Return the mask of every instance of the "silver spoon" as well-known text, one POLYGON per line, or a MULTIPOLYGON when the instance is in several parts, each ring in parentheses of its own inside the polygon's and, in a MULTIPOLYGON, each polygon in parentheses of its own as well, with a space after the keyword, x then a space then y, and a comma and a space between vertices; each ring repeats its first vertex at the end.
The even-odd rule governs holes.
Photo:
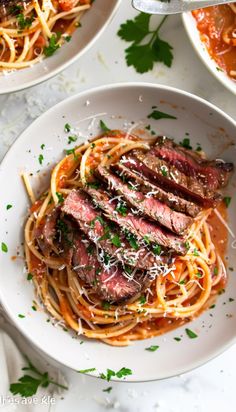
POLYGON ((132 0, 132 4, 134 8, 145 13, 152 14, 158 14, 162 15, 182 13, 184 12, 206 7, 216 5, 231 3, 235 3, 235 0, 132 0))

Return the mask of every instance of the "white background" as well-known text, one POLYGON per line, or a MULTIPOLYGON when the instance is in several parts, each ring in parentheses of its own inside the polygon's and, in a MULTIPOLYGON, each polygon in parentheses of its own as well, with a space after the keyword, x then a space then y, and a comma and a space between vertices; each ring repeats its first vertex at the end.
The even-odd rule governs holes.
MULTIPOLYGON (((0 97, 0 155, 1 159, 10 146, 25 127, 41 114, 56 103, 67 97, 93 86, 117 82, 138 81, 145 81, 164 84, 177 87, 196 94, 215 104, 236 119, 236 97, 225 89, 208 71, 194 52, 184 30, 180 16, 171 16, 161 30, 162 39, 169 41, 174 49, 174 61, 170 70, 161 64, 156 64, 152 72, 142 75, 138 74, 131 68, 127 68, 124 57, 124 49, 129 45, 120 40, 116 34, 121 23, 136 14, 129 5, 130 0, 123 0, 121 7, 110 26, 91 50, 70 68, 50 81, 25 91, 0 97)), ((235 387, 236 377, 236 345, 221 356, 195 371, 182 376, 159 382, 133 384, 123 383, 107 383, 97 379, 81 376, 67 369, 62 369, 69 384, 70 389, 56 405, 56 412, 71 411, 99 412, 106 410, 116 410, 122 412, 181 412, 209 412, 236 411, 235 387), (112 391, 108 394, 102 391, 109 386, 113 386, 112 391)))

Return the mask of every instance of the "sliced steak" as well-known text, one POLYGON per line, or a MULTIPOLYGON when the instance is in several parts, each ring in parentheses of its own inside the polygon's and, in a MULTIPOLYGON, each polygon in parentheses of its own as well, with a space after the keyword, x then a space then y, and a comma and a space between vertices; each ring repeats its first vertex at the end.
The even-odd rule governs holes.
POLYGON ((161 260, 165 260, 165 258, 155 255, 144 247, 136 247, 136 244, 130 240, 130 236, 121 233, 118 226, 111 227, 111 222, 107 221, 102 215, 91 203, 91 199, 81 190, 73 190, 66 199, 62 208, 63 212, 74 218, 83 232, 87 235, 89 239, 105 252, 104 257, 105 258, 107 254, 112 260, 116 259, 123 263, 143 269, 147 269, 159 264, 161 260))
POLYGON ((211 161, 204 159, 198 154, 182 147, 173 142, 172 140, 165 137, 159 137, 156 143, 149 153, 151 153, 166 161, 171 165, 175 166, 180 172, 198 179, 203 183, 208 190, 214 191, 227 185, 230 175, 234 168, 233 163, 228 163, 218 160, 211 161))
POLYGON ((189 217, 184 214, 172 210, 165 204, 153 197, 148 197, 144 195, 141 191, 135 191, 131 189, 128 185, 122 182, 122 180, 112 173, 107 169, 100 166, 98 168, 98 172, 103 179, 107 182, 108 186, 123 197, 128 204, 136 208, 139 212, 157 222, 171 231, 179 235, 185 233, 188 227, 192 224, 193 220, 189 217))
POLYGON ((186 254, 187 250, 186 250, 184 238, 175 236, 175 235, 169 232, 155 223, 136 215, 131 212, 127 210, 127 214, 125 216, 119 213, 119 209, 117 201, 110 198, 108 194, 104 191, 100 189, 94 189, 90 187, 86 189, 95 202, 105 213, 108 218, 109 219, 118 224, 122 228, 127 230, 134 234, 141 243, 145 239, 148 243, 151 242, 160 245, 166 249, 170 249, 171 251, 182 255, 186 254))
POLYGON ((50 214, 44 219, 40 222, 39 226, 35 229, 35 233, 34 234, 37 240, 39 246, 44 255, 47 256, 51 253, 53 245, 53 242, 56 236, 56 224, 60 213, 60 209, 58 208, 54 208, 50 214))
POLYGON ((199 206, 194 203, 177 196, 170 192, 166 191, 162 188, 156 184, 155 185, 145 178, 141 173, 133 171, 120 162, 111 166, 111 169, 117 173, 122 179, 125 178, 130 187, 134 190, 138 190, 146 195, 156 198, 162 202, 167 204, 171 208, 179 212, 182 212, 192 217, 196 217, 201 210, 199 206))
POLYGON ((83 236, 77 237, 74 244, 75 248, 73 256, 73 268, 81 279, 87 284, 91 286, 96 293, 102 298, 110 302, 119 302, 130 298, 137 295, 147 283, 147 276, 142 273, 136 273, 133 278, 127 275, 122 268, 118 265, 105 268, 99 261, 96 255, 96 248, 92 245, 90 241, 84 239, 83 236))
POLYGON ((217 193, 208 193, 206 188, 205 188, 193 178, 185 175, 174 167, 153 155, 136 151, 129 155, 122 157, 121 162, 133 170, 140 172, 148 179, 152 182, 162 186, 166 189, 177 195, 199 203, 202 207, 215 207, 222 197, 217 193))

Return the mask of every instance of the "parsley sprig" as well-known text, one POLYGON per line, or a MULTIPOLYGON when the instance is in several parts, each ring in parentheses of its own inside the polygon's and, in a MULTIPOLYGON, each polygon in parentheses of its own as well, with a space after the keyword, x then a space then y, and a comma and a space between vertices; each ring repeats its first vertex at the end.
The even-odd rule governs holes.
POLYGON ((110 381, 112 377, 116 377, 120 379, 126 376, 131 375, 132 375, 132 370, 128 368, 123 367, 117 372, 114 371, 110 369, 107 369, 106 373, 102 373, 100 374, 100 378, 108 381, 108 382, 110 381))
POLYGON ((29 397, 35 394, 40 386, 45 388, 52 384, 57 386, 63 389, 67 390, 68 388, 67 386, 60 384, 51 378, 47 372, 42 373, 36 368, 28 358, 26 358, 28 365, 21 370, 28 371, 32 374, 26 374, 19 378, 18 382, 10 384, 10 392, 14 395, 20 395, 23 397, 29 397), (33 374, 33 376, 30 375, 33 374))
POLYGON ((168 16, 165 15, 155 30, 149 30, 151 15, 143 13, 139 13, 133 20, 128 20, 119 27, 118 36, 122 39, 128 42, 132 42, 131 46, 126 49, 125 50, 127 66, 133 66, 138 73, 144 73, 150 70, 152 70, 155 62, 163 62, 167 67, 171 67, 173 58, 172 47, 168 42, 162 40, 159 35, 160 30, 168 16), (143 43, 146 37, 150 38, 147 43, 143 43))

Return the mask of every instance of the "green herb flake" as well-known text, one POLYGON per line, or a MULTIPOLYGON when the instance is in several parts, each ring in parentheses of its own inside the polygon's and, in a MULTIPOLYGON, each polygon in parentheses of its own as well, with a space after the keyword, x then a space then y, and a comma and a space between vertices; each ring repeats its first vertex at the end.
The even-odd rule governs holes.
POLYGON ((219 275, 218 274, 218 267, 214 267, 213 274, 215 276, 219 275))
POLYGON ((103 389, 103 393, 104 392, 110 393, 113 388, 111 387, 107 387, 109 388, 103 389))
POLYGON ((179 337, 174 337, 174 340, 178 342, 182 341, 181 340, 181 338, 179 337))
POLYGON ((107 127, 107 126, 103 120, 100 120, 100 127, 101 129, 104 133, 112 131, 111 130, 111 129, 107 127))
POLYGON ((211 309, 215 308, 215 306, 217 305, 213 304, 208 308, 211 309))
POLYGON ((68 136, 68 142, 67 143, 69 144, 73 142, 76 142, 77 141, 77 137, 75 136, 68 136))
POLYGON ((161 170, 161 172, 164 177, 166 177, 168 174, 168 170, 165 166, 163 167, 162 165, 161 170))
POLYGON ((121 241, 118 235, 119 234, 115 234, 111 239, 112 245, 113 243, 116 247, 120 247, 121 245, 121 241))
POLYGON ((120 214, 123 216, 126 216, 128 211, 128 210, 125 204, 121 203, 119 203, 116 207, 116 209, 115 210, 120 214))
POLYGON ((183 140, 178 143, 183 147, 187 149, 192 150, 192 146, 190 144, 190 139, 188 138, 184 138, 183 140))
POLYGON ((135 236, 131 233, 127 231, 125 232, 126 238, 128 241, 130 245, 133 249, 137 250, 139 249, 139 245, 138 244, 135 236))
POLYGON ((182 279, 184 280, 179 281, 179 285, 187 284, 186 283, 186 279, 182 279))
POLYGON ((33 275, 30 273, 28 273, 27 276, 27 280, 30 281, 33 279, 33 275))
POLYGON ((79 370, 76 372, 84 374, 96 371, 96 368, 89 368, 87 369, 79 370))
POLYGON ((33 311, 37 311, 36 305, 35 307, 34 305, 31 307, 33 311))
POLYGON ((63 203, 64 202, 64 198, 62 194, 60 192, 56 192, 56 197, 57 195, 58 201, 59 203, 63 203))
POLYGON ((65 36, 64 38, 66 42, 70 42, 72 38, 72 36, 70 35, 65 36))
POLYGON ((161 253, 162 248, 161 247, 160 245, 156 244, 157 245, 153 245, 152 249, 154 254, 159 256, 161 253))
POLYGON ((67 122, 64 126, 64 130, 67 134, 68 133, 71 131, 71 125, 68 123, 67 122))
POLYGON ((197 338, 198 336, 196 333, 191 330, 187 328, 186 327, 185 331, 188 337, 191 339, 197 338))
POLYGON ((49 57, 53 55, 60 46, 61 45, 57 44, 58 39, 56 35, 52 35, 49 41, 49 45, 44 47, 44 55, 47 57, 49 57))
POLYGON ((229 302, 233 302, 234 300, 234 299, 230 297, 229 300, 229 302))
POLYGON ((195 248, 194 247, 193 254, 195 256, 199 256, 199 253, 197 249, 195 248))
POLYGON ((146 297, 145 296, 141 296, 139 300, 139 303, 142 305, 146 303, 146 297))
POLYGON ((147 118, 151 118, 156 120, 165 119, 178 119, 174 116, 157 110, 155 110, 147 116, 147 118))
POLYGON ((145 348, 146 351, 155 352, 158 348, 159 350, 159 346, 157 345, 150 345, 152 346, 145 348))
POLYGON ((19 28, 22 30, 30 28, 34 20, 34 16, 29 17, 25 17, 23 13, 21 13, 16 16, 16 17, 18 24, 19 28))
POLYGON ((7 253, 8 251, 8 245, 7 247, 6 243, 2 242, 1 244, 1 248, 2 252, 7 253))
POLYGON ((44 150, 45 146, 45 144, 41 144, 40 148, 42 149, 40 150, 44 150))
POLYGON ((106 311, 108 311, 109 310, 111 305, 110 304, 109 302, 105 301, 103 301, 102 304, 102 308, 106 311))
POLYGON ((44 157, 41 153, 38 158, 38 160, 40 164, 41 165, 42 165, 44 158, 44 157))
POLYGON ((6 207, 6 210, 8 210, 12 208, 13 206, 10 204, 9 203, 6 207))
POLYGON ((231 197, 227 196, 223 198, 223 200, 227 208, 228 208, 231 202, 231 197))
POLYGON ((130 375, 132 375, 132 373, 131 369, 123 367, 124 368, 122 368, 117 372, 116 373, 116 377, 120 379, 120 378, 130 375))
POLYGON ((21 314, 18 314, 18 317, 22 319, 25 318, 25 315, 21 314))

